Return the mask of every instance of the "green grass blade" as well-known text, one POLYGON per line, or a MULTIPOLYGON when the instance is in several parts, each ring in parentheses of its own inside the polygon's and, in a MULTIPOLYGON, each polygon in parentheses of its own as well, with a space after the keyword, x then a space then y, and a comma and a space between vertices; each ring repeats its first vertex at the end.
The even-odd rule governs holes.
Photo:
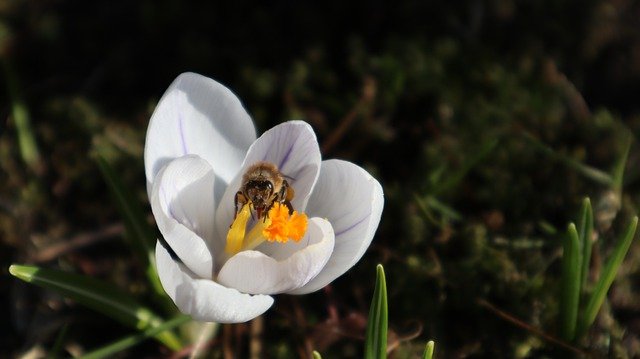
MULTIPOLYGON (((113 285, 86 276, 49 269, 44 269, 33 266, 17 265, 10 265, 9 271, 12 275, 26 282, 53 290, 109 317, 127 326, 143 330, 161 325, 164 321, 148 309, 140 305, 128 294, 113 285)), ((171 332, 165 331, 154 336, 156 339, 175 351, 181 347, 181 341, 171 332)))
POLYGON ((445 217, 454 221, 458 221, 462 220, 462 215, 454 209, 440 201, 436 198, 432 196, 427 196, 426 201, 430 208, 432 208, 441 213, 445 217))
POLYGON ((422 358, 425 359, 432 359, 433 357, 435 344, 434 341, 428 341, 426 345, 423 354, 422 358))
POLYGON ((34 132, 31 125, 30 114, 21 94, 19 82, 14 68, 8 59, 1 58, 4 71, 8 93, 11 99, 11 112, 13 121, 16 128, 17 138, 21 156, 23 160, 31 170, 38 170, 41 164, 41 159, 40 152, 37 145, 34 132))
POLYGON ((386 283, 383 266, 378 264, 376 270, 376 282, 371 306, 368 319, 365 342, 365 358, 370 359, 377 359, 386 358, 387 340, 388 318, 387 298, 386 283))
POLYGON ((562 163, 588 178, 598 183, 608 186, 612 186, 614 183, 614 178, 607 173, 596 168, 584 164, 565 154, 559 153, 527 132, 524 132, 523 135, 537 150, 554 160, 562 163))
POLYGON ((47 355, 47 358, 51 359, 55 359, 61 356, 59 354, 61 350, 68 331, 69 324, 65 323, 61 328, 51 349, 47 355))
POLYGON ((424 198, 422 198, 417 194, 413 194, 415 202, 426 218, 429 222, 438 227, 442 227, 447 221, 458 221, 462 219, 462 216, 457 211, 441 202, 432 196, 428 195, 424 198), (434 212, 437 212, 442 216, 437 219, 434 212))
POLYGON ((491 138, 490 140, 484 142, 474 151, 457 171, 455 171, 433 190, 431 194, 438 195, 445 194, 451 191, 457 187, 468 174, 474 168, 488 157, 499 144, 499 139, 495 138, 491 138))
POLYGON ((588 197, 583 200, 580 217, 578 224, 578 231, 582 252, 581 286, 581 292, 583 292, 586 287, 590 267, 592 248, 592 241, 594 226, 593 212, 590 200, 588 197))
POLYGON ((612 172, 612 176, 613 182, 612 186, 618 195, 621 195, 623 184, 624 173, 628 158, 632 143, 633 137, 630 133, 626 134, 623 152, 621 156, 615 164, 612 172))
POLYGON ((313 359, 322 359, 321 354, 318 352, 314 350, 312 353, 313 359))
POLYGON ((143 341, 164 331, 168 331, 192 319, 189 316, 181 315, 162 324, 156 327, 148 329, 140 333, 128 336, 89 353, 81 357, 83 359, 97 359, 110 357, 121 351, 136 345, 143 341))
MULTIPOLYGON (((102 174, 113 196, 116 205, 125 223, 127 234, 136 256, 145 270, 148 279, 155 293, 157 298, 167 298, 158 277, 155 262, 155 247, 156 235, 154 231, 147 222, 140 205, 129 192, 120 180, 119 176, 115 172, 104 158, 98 153, 96 160, 102 174)), ((170 309, 174 306, 168 306, 170 309)))
POLYGON ((580 328, 580 335, 585 334, 593 323, 597 315, 609 289, 614 280, 618 270, 623 260, 627 253, 634 238, 638 222, 638 217, 634 217, 627 229, 623 237, 618 242, 613 253, 607 262, 601 275, 587 303, 581 323, 580 328))
POLYGON ((581 261, 582 254, 581 253, 578 233, 574 224, 572 222, 568 228, 568 232, 564 240, 563 247, 562 268, 561 291, 560 324, 562 338, 567 341, 571 341, 575 338, 580 295, 581 273, 582 266, 581 261))

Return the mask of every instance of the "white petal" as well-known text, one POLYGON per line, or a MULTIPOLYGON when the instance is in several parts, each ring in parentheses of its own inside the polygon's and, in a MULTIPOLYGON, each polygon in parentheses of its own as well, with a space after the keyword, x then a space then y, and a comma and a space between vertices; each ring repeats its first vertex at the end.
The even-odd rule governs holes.
POLYGON ((234 289, 228 288, 207 279, 197 279, 185 268, 172 259, 169 253, 158 241, 156 247, 156 257, 158 273, 163 287, 181 312, 192 316, 195 320, 202 321, 225 323, 236 323, 248 321, 260 315, 270 308, 273 303, 273 297, 262 295, 253 296, 241 293, 234 289))
POLYGON ((316 136, 310 125, 302 121, 290 121, 278 125, 267 131, 251 145, 244 160, 242 168, 244 170, 258 161, 267 161, 275 164, 296 192, 292 204, 296 209, 304 210, 312 189, 317 179, 321 161, 321 156, 316 136))
POLYGON ((153 187, 150 199, 153 213, 160 231, 168 244, 188 268, 202 278, 212 279, 213 269, 213 260, 212 256, 214 228, 213 227, 215 206, 214 201, 214 172, 206 161, 194 155, 190 155, 170 161, 159 173, 153 187))
POLYGON ((239 169, 247 150, 256 137, 254 125, 238 98, 228 88, 213 80, 195 73, 184 73, 177 77, 164 94, 157 106, 151 118, 147 132, 145 147, 145 168, 148 192, 159 170, 170 160, 189 154, 196 154, 208 161, 218 176, 227 184, 239 169))
POLYGON ((360 259, 368 247, 379 224, 384 202, 383 193, 381 185, 363 169, 350 162, 338 160, 322 161, 321 173, 307 207, 307 215, 327 218, 334 228, 335 234, 335 247, 331 258, 321 273, 303 287, 290 292, 293 294, 304 294, 318 290, 346 272, 350 268, 360 259))
POLYGON ((304 211, 314 185, 317 180, 320 167, 321 159, 318 143, 312 128, 307 123, 300 121, 289 121, 274 127, 265 133, 252 144, 243 163, 242 169, 230 183, 224 194, 216 212, 216 224, 219 238, 226 238, 226 234, 234 216, 234 196, 240 188, 242 175, 247 168, 258 161, 268 161, 274 163, 285 176, 288 182, 295 192, 295 196, 292 202, 294 210, 304 211))
POLYGON ((299 241, 307 244, 304 248, 281 262, 258 251, 244 251, 237 254, 228 260, 222 268, 218 276, 218 280, 221 284, 238 289, 242 292, 257 294, 273 294, 285 292, 301 287, 317 275, 329 260, 334 247, 334 239, 333 230, 330 223, 320 218, 311 218, 304 238, 299 241))

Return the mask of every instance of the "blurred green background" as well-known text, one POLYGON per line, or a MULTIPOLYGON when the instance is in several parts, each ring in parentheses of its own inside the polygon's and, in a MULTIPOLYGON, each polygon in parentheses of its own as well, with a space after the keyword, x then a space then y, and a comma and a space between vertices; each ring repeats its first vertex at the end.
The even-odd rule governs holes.
MULTIPOLYGON (((0 1, 0 110, 3 117, 0 140, 0 306, 6 323, 0 327, 0 356, 17 356, 49 349, 66 323, 65 350, 88 350, 128 334, 132 331, 55 293, 27 285, 8 275, 9 263, 26 263, 89 275, 111 282, 144 299, 150 288, 126 241, 122 222, 92 154, 101 151, 152 218, 147 202, 142 157, 146 127, 153 108, 168 85, 180 72, 191 71, 219 80, 236 93, 254 119, 259 133, 285 120, 304 119, 316 130, 325 158, 343 158, 363 166, 381 181, 385 191, 385 210, 376 237, 362 261, 326 289, 305 297, 277 296, 275 306, 265 316, 261 344, 263 357, 299 357, 312 347, 327 357, 360 357, 377 262, 385 265, 389 295, 390 345, 396 358, 417 357, 428 339, 436 340, 436 357, 565 357, 571 353, 536 334, 532 327, 556 338, 562 235, 569 221, 576 221, 582 197, 590 196, 594 205, 597 235, 591 276, 596 276, 612 246, 640 205, 640 149, 636 143, 640 127, 640 3, 636 1, 532 1, 486 0, 451 2, 421 1, 328 1, 317 4, 293 1, 254 2, 112 1, 0 1), (615 163, 622 160, 628 138, 632 143, 621 188, 607 181, 615 163), (19 138, 31 133, 36 143, 19 138)), ((634 242, 593 328, 575 347, 599 357, 640 357, 640 245, 634 242)), ((212 357, 246 357, 251 324, 223 327, 210 349, 212 357)), ((123 353, 123 357, 169 356, 170 352, 152 340, 123 353)))

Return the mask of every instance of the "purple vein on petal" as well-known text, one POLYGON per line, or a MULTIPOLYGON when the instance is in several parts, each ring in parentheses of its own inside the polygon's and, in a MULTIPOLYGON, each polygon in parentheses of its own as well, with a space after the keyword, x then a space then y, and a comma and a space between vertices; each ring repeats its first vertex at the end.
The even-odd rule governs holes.
POLYGON ((183 123, 183 119, 182 114, 179 114, 179 130, 182 148, 183 151, 183 155, 186 155, 188 152, 185 136, 184 132, 183 123))
MULTIPOLYGON (((297 134, 296 139, 290 143, 290 145, 285 154, 281 162, 280 163, 278 168, 282 170, 289 159, 292 152, 293 148, 300 138, 300 134, 297 134)), ((289 126, 288 129, 286 137, 292 137, 292 131, 294 131, 294 126, 289 126)))
POLYGON ((337 237, 353 229, 368 219, 371 214, 371 212, 366 215, 366 216, 359 220, 355 223, 344 229, 340 231, 335 233, 335 237, 337 237))
POLYGON ((287 151, 283 159, 278 167, 280 169, 282 169, 287 162, 290 156, 294 146, 294 144, 291 144, 291 145, 287 151))
POLYGON ((200 235, 198 231, 195 223, 188 218, 184 217, 180 219, 175 212, 173 204, 168 201, 163 187, 161 187, 161 194, 168 209, 168 213, 170 217, 178 223, 184 226, 188 229, 197 234, 200 235))
POLYGON ((263 157, 262 160, 262 161, 266 161, 269 156, 269 155, 271 151, 271 146, 269 146, 265 152, 263 157))

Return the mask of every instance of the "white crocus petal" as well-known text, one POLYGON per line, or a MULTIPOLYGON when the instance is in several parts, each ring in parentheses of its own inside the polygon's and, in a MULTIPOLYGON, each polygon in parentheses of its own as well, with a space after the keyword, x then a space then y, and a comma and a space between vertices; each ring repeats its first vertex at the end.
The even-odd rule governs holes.
POLYGON ((321 173, 310 200, 307 209, 307 215, 327 218, 334 228, 335 234, 335 246, 332 256, 322 272, 303 287, 290 291, 291 294, 306 294, 320 289, 344 273, 360 259, 370 244, 381 217, 384 201, 382 188, 379 183, 363 169, 350 162, 338 160, 328 160, 322 162, 321 173))
POLYGON ((243 251, 230 258, 222 268, 218 276, 218 281, 222 284, 235 288, 245 293, 260 294, 275 294, 289 291, 300 287, 306 284, 320 272, 329 259, 334 248, 334 235, 331 223, 318 217, 309 219, 307 232, 300 242, 307 243, 306 247, 283 260, 279 261, 258 251, 243 251))
POLYGON ((267 161, 275 164, 296 193, 291 204, 296 211, 304 211, 312 189, 318 177, 321 161, 319 146, 314 132, 310 125, 301 121, 289 121, 276 126, 266 132, 251 145, 245 158, 242 167, 236 176, 229 184, 216 211, 216 225, 219 238, 226 238, 226 234, 234 216, 234 199, 236 192, 240 189, 242 176, 248 167, 260 161, 267 161))
POLYGON ((213 270, 213 260, 209 246, 214 244, 212 239, 214 231, 213 226, 214 210, 214 172, 206 161, 194 155, 190 155, 170 161, 158 174, 152 190, 150 199, 153 213, 160 231, 168 244, 188 268, 202 278, 212 278, 213 270))
POLYGON ((321 162, 321 154, 315 133, 310 125, 302 121, 290 121, 278 125, 265 132, 250 147, 243 163, 242 170, 246 170, 250 166, 259 161, 267 161, 275 164, 295 191, 295 196, 291 202, 294 208, 301 211, 305 208, 311 194, 311 191, 317 180, 321 162))
POLYGON ((157 241, 156 248, 156 258, 159 277, 164 289, 181 312, 192 316, 194 320, 223 323, 236 323, 248 321, 260 315, 270 308, 273 303, 273 298, 265 295, 252 295, 240 293, 235 289, 225 287, 208 279, 198 279, 184 267, 171 258, 170 253, 157 241))
POLYGON ((173 159, 189 154, 196 154, 208 161, 222 181, 227 184, 238 171, 247 150, 256 137, 255 129, 252 121, 240 101, 228 88, 209 78, 193 73, 184 73, 174 80, 159 102, 151 118, 147 132, 145 147, 145 171, 149 193, 155 177, 161 168, 173 159))

